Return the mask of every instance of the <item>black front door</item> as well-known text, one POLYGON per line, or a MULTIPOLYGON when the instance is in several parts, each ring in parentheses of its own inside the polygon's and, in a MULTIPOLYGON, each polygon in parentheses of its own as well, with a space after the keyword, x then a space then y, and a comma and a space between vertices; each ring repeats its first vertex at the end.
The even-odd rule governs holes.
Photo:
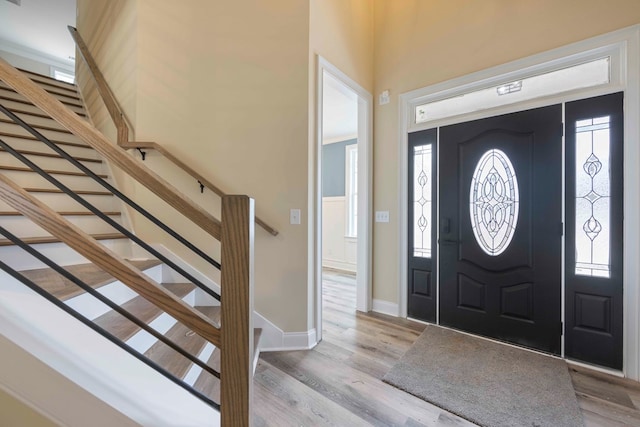
POLYGON ((557 105, 444 127, 440 128, 440 218, 439 227, 440 263, 440 324, 556 354, 561 352, 561 258, 562 210, 562 106, 557 105))

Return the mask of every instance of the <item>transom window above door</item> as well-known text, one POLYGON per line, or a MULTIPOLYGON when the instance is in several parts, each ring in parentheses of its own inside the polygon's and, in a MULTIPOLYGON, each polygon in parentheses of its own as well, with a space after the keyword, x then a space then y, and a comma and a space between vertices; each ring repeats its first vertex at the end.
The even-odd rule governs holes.
POLYGON ((612 56, 605 56, 597 59, 525 77, 515 80, 507 80, 493 86, 432 100, 414 107, 414 117, 415 125, 441 119, 526 101, 546 96, 560 94, 576 90, 594 87, 610 83, 612 79, 612 56))

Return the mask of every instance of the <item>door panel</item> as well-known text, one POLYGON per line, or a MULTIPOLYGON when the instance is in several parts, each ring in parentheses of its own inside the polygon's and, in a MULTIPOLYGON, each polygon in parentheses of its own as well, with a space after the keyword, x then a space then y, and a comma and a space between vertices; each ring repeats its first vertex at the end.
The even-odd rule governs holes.
POLYGON ((409 191, 408 222, 409 245, 408 250, 408 315, 413 318, 430 322, 436 322, 436 302, 437 298, 436 281, 436 249, 435 235, 436 203, 436 189, 437 129, 432 129, 409 134, 409 174, 408 187, 409 191))
POLYGON ((623 358, 623 205, 623 93, 618 93, 567 103, 565 108, 566 132, 566 303, 565 354, 569 357, 622 370, 623 358))
POLYGON ((562 151, 562 110, 560 105, 548 107, 444 127, 440 129, 440 286, 440 324, 558 354, 560 350, 562 151))

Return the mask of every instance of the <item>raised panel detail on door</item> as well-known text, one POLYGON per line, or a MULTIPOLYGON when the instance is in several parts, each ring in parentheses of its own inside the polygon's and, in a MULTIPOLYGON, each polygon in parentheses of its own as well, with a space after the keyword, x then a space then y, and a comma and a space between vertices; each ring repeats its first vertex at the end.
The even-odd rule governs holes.
POLYGON ((502 316, 507 316, 519 320, 532 321, 534 317, 534 300, 533 283, 523 283, 515 285, 503 286, 501 289, 501 304, 500 311, 502 316))
POLYGON ((486 307, 486 292, 485 285, 469 277, 462 274, 458 274, 458 307, 476 310, 484 312, 486 307))

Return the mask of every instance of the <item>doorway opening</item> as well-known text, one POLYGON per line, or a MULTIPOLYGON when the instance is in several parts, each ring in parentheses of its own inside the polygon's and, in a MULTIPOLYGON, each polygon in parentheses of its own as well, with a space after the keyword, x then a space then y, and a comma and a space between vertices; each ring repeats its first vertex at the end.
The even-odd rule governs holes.
POLYGON ((371 134, 372 96, 343 73, 322 58, 318 58, 317 80, 318 88, 318 113, 316 198, 316 271, 316 337, 319 342, 322 338, 323 312, 323 283, 328 280, 332 284, 329 298, 340 300, 343 307, 351 311, 369 311, 371 302, 370 270, 371 246, 371 225, 369 219, 371 215, 371 134), (334 293, 341 288, 346 290, 343 295, 334 293))
MULTIPOLYGON (((322 178, 322 270, 323 302, 339 302, 342 309, 351 312, 356 310, 357 245, 358 149, 358 103, 357 94, 325 70, 322 77, 323 84, 322 101, 322 146, 321 150, 322 178)), ((330 316, 325 310, 322 318, 326 322, 330 316)))

